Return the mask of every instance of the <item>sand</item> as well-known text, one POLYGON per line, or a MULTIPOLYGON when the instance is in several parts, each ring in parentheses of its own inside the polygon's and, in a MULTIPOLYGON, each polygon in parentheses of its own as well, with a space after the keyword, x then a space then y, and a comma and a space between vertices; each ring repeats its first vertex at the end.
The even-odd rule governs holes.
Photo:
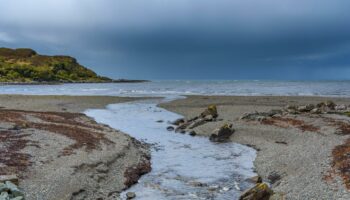
POLYGON ((325 100, 330 99, 339 104, 350 104, 350 98, 297 97, 238 97, 216 96, 188 96, 186 99, 182 99, 160 105, 160 106, 169 110, 180 114, 188 118, 194 117, 200 113, 210 104, 216 104, 218 107, 219 117, 224 121, 211 122, 194 129, 198 136, 209 136, 214 129, 219 127, 225 123, 233 123, 236 132, 230 137, 231 141, 252 146, 257 150, 257 157, 254 163, 257 173, 262 177, 264 181, 271 182, 268 178, 269 174, 278 173, 282 178, 271 185, 274 191, 283 193, 287 199, 350 199, 350 194, 344 184, 346 180, 341 178, 339 173, 334 173, 332 152, 335 147, 344 143, 348 136, 335 134, 337 127, 330 125, 327 119, 339 118, 348 122, 348 118, 337 115, 309 116, 308 115, 288 116, 292 119, 299 120, 319 128, 321 130, 315 131, 302 130, 296 126, 281 126, 262 124, 259 122, 252 122, 239 119, 244 113, 258 111, 268 111, 272 109, 278 109, 288 104, 303 105, 310 103, 318 103, 325 100))
POLYGON ((116 103, 134 100, 133 98, 105 97, 44 96, 0 95, 0 134, 0 174, 15 174, 20 177, 19 186, 24 192, 27 200, 34 200, 95 199, 116 199, 121 191, 137 181, 140 175, 151 170, 149 149, 147 145, 142 143, 119 131, 113 129, 105 125, 99 124, 85 115, 76 112, 81 112, 88 108, 102 108, 111 103, 116 103))

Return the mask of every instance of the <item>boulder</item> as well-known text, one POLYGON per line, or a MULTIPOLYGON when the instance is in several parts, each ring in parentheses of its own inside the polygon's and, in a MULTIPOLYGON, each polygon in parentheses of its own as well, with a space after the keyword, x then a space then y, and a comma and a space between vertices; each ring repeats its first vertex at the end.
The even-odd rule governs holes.
POLYGON ((217 108, 216 105, 210 105, 206 110, 201 113, 201 117, 203 118, 209 115, 210 115, 214 118, 217 118, 218 116, 217 108))
POLYGON ((214 131, 211 135, 209 139, 210 141, 215 142, 223 142, 229 139, 230 137, 235 131, 232 127, 232 124, 225 124, 219 129, 214 130, 214 131))
POLYGON ((258 183, 253 187, 243 192, 240 197, 239 200, 269 200, 270 196, 274 195, 273 194, 273 192, 266 183, 258 183))

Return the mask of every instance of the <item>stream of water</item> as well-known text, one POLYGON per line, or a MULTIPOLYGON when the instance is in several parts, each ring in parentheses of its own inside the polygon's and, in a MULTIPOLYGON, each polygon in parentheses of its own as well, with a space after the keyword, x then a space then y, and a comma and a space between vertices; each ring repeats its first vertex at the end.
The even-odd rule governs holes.
MULTIPOLYGON (((126 191, 134 191, 137 195, 137 199, 149 200, 176 199, 184 199, 188 200, 193 199, 238 199, 240 192, 250 186, 246 179, 256 174, 253 171, 253 164, 256 154, 255 150, 239 144, 233 143, 225 143, 219 144, 210 142, 206 137, 194 137, 167 131, 166 127, 170 125, 168 122, 183 117, 156 106, 162 100, 144 100, 110 105, 105 109, 92 109, 85 112, 88 116, 92 117, 98 122, 107 124, 113 128, 120 130, 139 140, 152 144, 152 171, 146 175, 142 176, 138 183, 126 191), (156 122, 163 119, 162 123, 156 122)), ((126 197, 124 192, 120 197, 126 197)))

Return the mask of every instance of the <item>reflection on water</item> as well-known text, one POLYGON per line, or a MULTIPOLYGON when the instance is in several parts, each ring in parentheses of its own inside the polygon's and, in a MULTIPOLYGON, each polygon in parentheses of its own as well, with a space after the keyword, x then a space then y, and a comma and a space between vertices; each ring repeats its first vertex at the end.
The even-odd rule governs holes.
POLYGON ((207 138, 201 137, 193 137, 172 132, 167 131, 168 122, 182 117, 178 115, 161 108, 157 107, 157 100, 148 100, 142 101, 110 105, 105 110, 99 109, 88 110, 86 114, 92 117, 98 122, 107 124, 116 129, 118 129, 138 139, 152 144, 152 171, 141 178, 138 183, 129 189, 128 191, 136 192, 138 199, 237 199, 239 195, 240 191, 250 186, 244 179, 255 175, 253 171, 253 162, 255 158, 255 150, 242 145, 233 143, 215 144, 210 142, 207 138), (164 120, 163 123, 155 122, 159 120, 164 120))

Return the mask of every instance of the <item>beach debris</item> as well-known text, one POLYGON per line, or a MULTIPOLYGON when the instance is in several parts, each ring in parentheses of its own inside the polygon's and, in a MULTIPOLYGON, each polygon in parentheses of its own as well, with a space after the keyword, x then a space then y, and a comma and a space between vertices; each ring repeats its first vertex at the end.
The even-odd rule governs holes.
POLYGON ((126 196, 128 200, 133 199, 137 196, 136 195, 134 192, 128 192, 127 191, 126 196))
POLYGON ((174 131, 176 129, 172 126, 168 126, 167 129, 169 131, 174 131))
POLYGON ((239 200, 269 200, 269 199, 273 194, 273 192, 266 183, 258 183, 253 187, 243 192, 240 197, 239 200))
MULTIPOLYGON (((24 193, 18 188, 17 184, 15 184, 12 182, 7 180, 7 181, 4 182, 0 181, 0 199, 3 200, 19 200, 24 199, 24 193)), ((18 179, 14 180, 18 182, 18 179)))
POLYGON ((230 138, 230 136, 236 131, 231 127, 234 125, 230 124, 224 124, 221 128, 214 130, 214 131, 211 135, 209 139, 210 141, 215 142, 224 142, 230 138))

